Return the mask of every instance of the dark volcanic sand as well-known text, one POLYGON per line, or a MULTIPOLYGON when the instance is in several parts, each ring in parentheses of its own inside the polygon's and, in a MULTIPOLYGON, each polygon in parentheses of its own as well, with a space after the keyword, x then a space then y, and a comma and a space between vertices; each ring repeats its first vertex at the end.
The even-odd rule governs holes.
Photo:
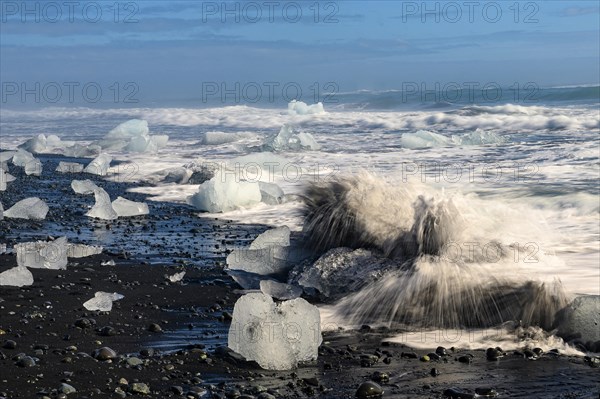
MULTIPOLYGON (((535 361, 511 354, 497 361, 487 361, 483 351, 451 352, 445 361, 423 361, 400 357, 411 349, 397 345, 386 346, 381 343, 391 332, 376 330, 347 333, 326 333, 318 361, 289 372, 268 372, 228 354, 224 347, 229 322, 227 316, 239 296, 236 285, 222 270, 225 255, 235 246, 246 244, 267 227, 261 226, 242 226, 197 217, 192 209, 184 205, 149 203, 151 216, 107 223, 90 220, 84 216, 86 206, 93 203, 93 197, 75 195, 68 187, 72 178, 97 180, 115 198, 123 193, 127 185, 103 182, 88 175, 62 175, 53 173, 59 157, 42 157, 46 169, 42 178, 25 177, 10 169, 18 178, 0 198, 4 205, 35 195, 47 201, 51 209, 47 220, 38 222, 10 220, 0 221, 0 242, 13 243, 66 234, 70 240, 105 246, 105 254, 79 259, 70 259, 67 271, 33 269, 34 286, 21 288, 1 287, 0 292, 0 345, 9 340, 16 341, 16 349, 0 348, 0 392, 7 398, 62 397, 57 392, 64 381, 78 391, 64 396, 69 398, 142 396, 151 397, 200 397, 205 390, 215 397, 236 397, 236 391, 249 397, 271 397, 259 392, 267 390, 275 397, 315 397, 352 398, 359 384, 370 379, 375 371, 389 374, 389 382, 382 383, 386 397, 409 398, 426 397, 441 398, 445 389, 453 387, 472 393, 477 388, 494 388, 501 397, 544 398, 598 398, 600 390, 600 369, 590 367, 583 359, 545 354, 535 361), (82 304, 97 291, 118 292, 126 297, 115 303, 110 313, 86 311, 82 304), (98 361, 90 356, 94 350, 108 346, 120 356, 110 361, 98 361), (169 283, 164 277, 182 270, 187 271, 182 283, 169 283), (20 353, 37 359, 32 367, 17 366, 20 353), (149 387, 149 394, 132 392, 137 381, 149 387), (455 359, 467 353, 474 355, 471 365, 455 359), (378 360, 367 368, 366 355, 376 355, 378 360), (101 335, 102 327, 112 327, 114 335, 101 335), (148 327, 155 322, 163 332, 149 332, 148 327), (117 266, 100 266, 101 261, 113 259, 117 266), (429 375, 432 367, 440 371, 439 377, 429 375), (143 352, 157 347, 153 354, 143 352)), ((16 265, 15 255, 0 255, 0 272, 16 265)), ((129 199, 143 200, 143 196, 127 193, 129 199)), ((417 351, 419 357, 428 351, 417 351)))

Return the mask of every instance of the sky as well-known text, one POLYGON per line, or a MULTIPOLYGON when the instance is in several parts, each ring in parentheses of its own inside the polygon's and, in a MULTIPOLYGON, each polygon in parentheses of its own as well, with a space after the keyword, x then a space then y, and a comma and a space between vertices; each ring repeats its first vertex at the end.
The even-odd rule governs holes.
POLYGON ((598 1, 275 1, 208 2, 204 1, 0 1, 0 55, 1 105, 6 107, 19 102, 70 103, 117 102, 125 106, 133 99, 139 104, 151 106, 176 101, 195 101, 223 97, 261 100, 271 95, 292 95, 300 89, 303 99, 320 98, 324 93, 363 90, 400 90, 408 85, 431 86, 437 84, 521 86, 532 82, 541 87, 592 84, 600 82, 600 14, 598 1))

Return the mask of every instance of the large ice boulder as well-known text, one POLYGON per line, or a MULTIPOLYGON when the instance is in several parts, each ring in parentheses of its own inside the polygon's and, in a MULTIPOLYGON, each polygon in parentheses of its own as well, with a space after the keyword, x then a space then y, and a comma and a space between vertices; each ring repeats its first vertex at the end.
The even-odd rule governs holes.
POLYGON ((261 194, 258 182, 242 181, 234 174, 218 173, 212 179, 201 184, 196 194, 188 197, 187 202, 199 210, 215 213, 222 212, 227 212, 242 207, 250 207, 258 204, 261 200, 261 194))
POLYGON ((10 208, 4 211, 4 217, 11 218, 29 219, 38 220, 44 220, 49 210, 49 208, 44 201, 36 197, 30 197, 17 202, 10 208))
POLYGON ((60 161, 59 164, 56 169, 56 172, 63 173, 79 173, 83 172, 84 168, 84 165, 80 163, 72 162, 68 162, 60 161))
POLYGON ((301 101, 293 100, 288 103, 288 114, 293 115, 321 114, 325 113, 323 105, 321 102, 315 104, 309 105, 301 101))
POLYGON ((84 172, 96 175, 103 176, 107 175, 112 159, 110 155, 102 153, 88 164, 84 170, 84 172))
POLYGON ((132 201, 119 196, 119 197, 112 202, 112 207, 115 211, 119 217, 127 217, 145 215, 149 214, 149 209, 146 203, 132 201))
POLYGON ((296 131, 291 125, 284 125, 277 134, 269 138, 262 147, 263 150, 272 151, 281 151, 290 150, 294 151, 303 150, 319 150, 320 146, 310 133, 296 131))
POLYGON ((0 286, 13 286, 17 287, 28 286, 32 285, 34 281, 32 273, 25 267, 17 266, 0 273, 0 286))
POLYGON ((45 136, 44 134, 40 134, 24 142, 18 147, 35 154, 44 153, 52 153, 60 151, 61 152, 66 148, 74 145, 74 142, 66 141, 62 141, 58 136, 54 135, 45 136))
POLYGON ((17 264, 22 267, 56 269, 66 269, 67 263, 68 245, 66 237, 62 237, 50 242, 41 241, 20 243, 14 246, 14 250, 17 255, 17 264))
POLYGON ((18 149, 11 159, 14 165, 21 167, 24 169, 26 175, 31 175, 40 176, 42 172, 42 165, 40 160, 34 157, 31 153, 27 151, 22 149, 18 149))
POLYGON ((113 302, 124 298, 124 296, 120 294, 116 293, 110 293, 98 291, 93 298, 83 303, 83 305, 87 310, 92 311, 103 311, 107 312, 112 310, 113 302))
POLYGON ((94 191, 95 203, 91 210, 85 215, 94 218, 106 220, 112 220, 117 219, 118 215, 112 206, 110 198, 108 194, 104 189, 100 188, 96 188, 94 191))
POLYGON ((122 150, 134 152, 155 152, 159 149, 165 147, 169 138, 167 135, 150 135, 149 132, 148 122, 144 120, 133 119, 120 124, 113 129, 101 140, 95 143, 105 150, 121 151, 122 150))
POLYGON ((578 340, 591 350, 596 351, 600 350, 600 295, 586 295, 575 298, 572 303, 560 312, 557 318, 558 326, 558 334, 568 340, 574 339, 578 340))
POLYGON ((83 194, 87 195, 90 194, 94 194, 94 190, 98 189, 99 188, 95 183, 88 179, 84 180, 74 180, 71 182, 71 186, 74 192, 78 194, 83 194))
POLYGON ((320 314, 318 308, 300 298, 278 303, 275 303, 271 297, 262 293, 250 293, 239 298, 234 307, 233 317, 228 336, 228 347, 243 356, 250 361, 256 361, 262 368, 272 370, 289 370, 294 368, 301 362, 306 362, 316 360, 318 353, 318 348, 322 342, 322 338, 320 326, 320 314))

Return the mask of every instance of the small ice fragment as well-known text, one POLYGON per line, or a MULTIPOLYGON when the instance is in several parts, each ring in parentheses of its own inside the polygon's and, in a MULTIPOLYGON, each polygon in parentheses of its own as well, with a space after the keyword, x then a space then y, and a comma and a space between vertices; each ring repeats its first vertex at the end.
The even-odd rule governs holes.
POLYGON ((263 369, 276 370, 289 370, 294 368, 301 362, 315 360, 318 355, 318 348, 322 342, 322 337, 320 327, 320 314, 318 308, 301 298, 279 303, 275 303, 271 297, 262 293, 250 293, 239 298, 234 307, 233 317, 228 336, 228 347, 243 356, 248 360, 255 360, 263 369))
POLYGON ((79 173, 83 172, 84 168, 84 165, 79 163, 73 162, 68 162, 60 161, 58 167, 57 165, 56 171, 62 173, 79 173))
POLYGON ((6 171, 4 168, 0 167, 0 191, 5 191, 7 187, 7 183, 15 180, 15 177, 8 173, 6 171))
POLYGON ((101 266, 114 266, 116 265, 115 261, 111 259, 111 260, 101 262, 101 266))
POLYGON ((17 255, 17 264, 22 267, 39 268, 53 269, 57 270, 66 268, 68 262, 67 258, 68 246, 66 237, 62 237, 50 242, 46 242, 42 241, 21 243, 14 246, 14 249, 17 255))
POLYGON ((240 181, 236 176, 223 173, 219 173, 210 180, 201 184, 196 194, 188 197, 187 202, 200 210, 214 213, 231 211, 240 207, 248 207, 257 204, 261 201, 261 193, 257 182, 240 181))
POLYGON ((32 273, 25 267, 17 266, 0 273, 0 286, 14 286, 19 287, 32 285, 34 281, 32 273))
POLYGON ((102 153, 88 164, 88 165, 84 170, 84 172, 92 174, 101 176, 105 176, 108 172, 112 158, 110 155, 102 153))
POLYGON ((149 214, 148 204, 144 203, 128 200, 119 196, 117 199, 112 202, 112 207, 115 211, 118 217, 127 217, 134 216, 145 215, 149 214))
POLYGON ((321 114, 325 113, 323 105, 321 102, 315 104, 309 105, 301 101, 293 100, 288 104, 288 114, 293 115, 321 114))
POLYGON ((219 145, 233 142, 241 140, 247 138, 251 138, 255 135, 249 132, 229 133, 217 131, 208 131, 200 134, 200 141, 196 144, 203 145, 219 145))
POLYGON ((36 158, 30 153, 22 149, 18 149, 12 158, 12 161, 14 165, 24 168, 26 175, 31 175, 40 176, 42 172, 42 165, 40 160, 36 158))
POLYGON ((283 246, 290 246, 290 229, 286 226, 280 227, 268 230, 257 236, 255 240, 250 244, 249 249, 263 249, 272 247, 283 246))
POLYGON ((113 208, 108 193, 104 189, 100 188, 94 189, 95 203, 91 210, 86 214, 87 216, 100 219, 108 220, 112 220, 117 219, 118 216, 116 212, 113 208))
POLYGON ((284 194, 283 190, 275 183, 260 182, 258 182, 261 195, 261 202, 271 205, 275 205, 283 203, 284 194))
POLYGON ((9 160, 16 154, 16 151, 2 151, 4 152, 0 152, 0 164, 1 164, 8 161, 9 160))
POLYGON ((74 180, 71 182, 71 186, 74 192, 78 194, 93 194, 95 190, 99 188, 95 183, 88 179, 84 180, 74 180))
POLYGON ((7 252, 7 245, 5 244, 0 244, 0 254, 3 254, 7 252))
POLYGON ((270 137, 262 147, 263 149, 275 151, 296 150, 316 150, 320 149, 320 145, 316 141, 310 133, 302 132, 296 132, 292 126, 284 125, 277 135, 270 137))
POLYGON ((67 256, 69 258, 81 258, 99 254, 102 253, 103 247, 101 246, 93 246, 82 244, 74 244, 68 243, 67 256))
POLYGON ((271 280, 261 280, 260 283, 260 290, 265 294, 280 300, 288 300, 297 298, 301 296, 303 291, 300 287, 278 282, 271 280))
POLYGON ((124 298, 124 296, 120 294, 114 293, 110 293, 98 291, 93 298, 85 302, 83 305, 87 310, 92 311, 112 311, 113 302, 124 298))
POLYGON ((169 281, 174 283, 177 282, 181 281, 186 273, 185 271, 181 271, 183 272, 176 273, 170 276, 168 276, 169 281))
POLYGON ((29 219, 38 220, 44 220, 49 210, 49 209, 44 201, 36 197, 31 197, 22 200, 16 203, 10 208, 4 211, 4 217, 11 218, 29 219))
POLYGON ((0 220, 3 220, 4 218, 4 209, 2 204, 0 201, 0 220))

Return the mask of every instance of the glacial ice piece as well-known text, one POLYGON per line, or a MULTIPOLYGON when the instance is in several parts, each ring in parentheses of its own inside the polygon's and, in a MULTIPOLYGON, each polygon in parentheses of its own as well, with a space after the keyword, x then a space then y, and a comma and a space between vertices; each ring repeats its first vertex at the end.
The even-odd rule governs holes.
POLYGON ((60 161, 58 167, 57 165, 56 171, 62 173, 79 173, 83 172, 84 168, 84 165, 79 163, 73 162, 68 162, 60 161))
POLYGON ((31 175, 40 176, 42 172, 42 165, 40 160, 36 158, 29 152, 22 149, 18 149, 11 159, 14 165, 24 168, 26 175, 31 175))
MULTIPOLYGON (((3 254, 7 252, 7 245, 5 244, 0 244, 0 254, 3 254)), ((1 217, 0 219, 1 221, 1 217)))
POLYGON ((208 132, 204 132, 200 134, 200 141, 196 144, 203 145, 219 145, 233 142, 248 138, 254 137, 254 133, 246 132, 229 133, 217 131, 210 131, 208 132))
POLYGON ((101 140, 95 143, 105 150, 113 150, 118 151, 122 150, 134 152, 155 152, 167 144, 169 137, 166 135, 149 135, 148 122, 144 120, 132 119, 121 124, 113 129, 101 140))
POLYGON ((114 260, 112 259, 111 259, 107 261, 102 261, 101 264, 101 266, 115 266, 116 264, 114 260))
POLYGON ((0 201, 0 220, 3 220, 4 218, 4 210, 3 205, 0 201))
POLYGON ((506 143, 508 140, 504 137, 500 136, 493 132, 487 132, 479 128, 474 131, 466 134, 458 135, 453 135, 451 139, 455 145, 480 145, 499 144, 506 143))
POLYGON ((101 176, 105 176, 108 172, 112 158, 110 155, 102 153, 88 164, 84 171, 84 172, 92 174, 101 176))
POLYGON ((258 182, 261 195, 261 202, 271 205, 275 205, 280 204, 284 202, 284 193, 282 189, 278 185, 274 183, 260 182, 258 182))
POLYGON ((17 202, 10 208, 4 211, 4 217, 11 218, 29 219, 38 220, 44 220, 49 210, 49 209, 45 202, 39 198, 35 197, 30 197, 17 202))
POLYGON ((255 250, 262 249, 279 246, 290 246, 290 229, 286 226, 280 227, 268 230, 257 236, 257 238, 250 244, 249 249, 255 250))
POLYGON ((145 215, 149 214, 148 205, 145 203, 132 201, 119 196, 119 197, 112 202, 112 207, 116 212, 118 217, 125 217, 145 215))
POLYGON ((85 179, 87 180, 74 180, 71 182, 71 186, 74 192, 78 194, 85 194, 83 195, 93 194, 95 189, 98 189, 99 187, 89 179, 85 179))
POLYGON ((94 157, 100 154, 102 148, 98 145, 93 144, 87 145, 83 145, 76 143, 70 146, 69 146, 64 149, 64 155, 66 156, 79 158, 86 157, 94 157))
POLYGON ((560 312, 557 319, 558 323, 558 335, 568 340, 573 339, 577 339, 584 343, 591 351, 598 351, 600 348, 600 295, 586 295, 575 298, 572 303, 560 312))
POLYGON ((290 274, 289 283, 301 285, 306 291, 317 290, 323 300, 340 298, 349 292, 353 292, 382 276, 388 270, 397 266, 387 259, 373 256, 370 251, 363 249, 353 250, 349 248, 334 248, 323 255, 312 265, 300 264, 290 274))
POLYGON ((169 276, 168 277, 169 281, 173 283, 178 282, 182 280, 186 273, 185 271, 182 271, 169 276))
POLYGON ((40 134, 28 140, 24 143, 18 146, 20 148, 32 153, 42 153, 46 151, 47 144, 47 140, 45 134, 40 134))
POLYGON ((108 220, 112 220, 117 219, 118 216, 116 212, 113 208, 108 193, 104 189, 100 188, 94 189, 95 203, 91 210, 86 214, 87 216, 100 219, 108 220))
POLYGON ((316 150, 320 149, 320 145, 316 141, 310 133, 302 132, 296 132, 294 128, 288 125, 284 125, 277 135, 270 137, 262 147, 265 150, 277 151, 294 150, 316 150))
POLYGON ((228 268, 232 270, 239 270, 265 276, 284 276, 291 268, 293 264, 291 252, 289 247, 274 246, 261 249, 236 249, 227 256, 226 260, 228 268))
POLYGON ((17 266, 0 273, 0 286, 13 286, 17 287, 28 286, 32 285, 34 281, 32 273, 25 267, 17 266))
POLYGON ((227 269, 227 274, 239 285, 246 290, 260 290, 260 282, 264 280, 269 280, 276 281, 273 278, 266 276, 241 270, 227 269))
POLYGON ((276 304, 271 297, 262 293, 250 293, 239 298, 234 307, 233 317, 228 336, 228 347, 243 356, 249 361, 254 360, 264 369, 275 370, 289 370, 295 368, 299 362, 305 362, 315 360, 318 355, 318 348, 322 342, 322 337, 320 327, 320 314, 318 308, 301 298, 294 299, 276 304))
POLYGON ((288 104, 288 114, 293 115, 321 114, 325 113, 323 105, 321 102, 315 104, 309 105, 301 101, 293 100, 288 104))
POLYGON ((4 152, 0 152, 0 164, 2 164, 6 162, 12 158, 16 153, 16 151, 2 151, 4 152))
POLYGON ((452 144, 450 139, 442 135, 424 130, 420 130, 415 133, 403 133, 400 140, 402 147, 412 149, 427 148, 436 147, 447 146, 452 144))
POLYGON ((136 152, 140 153, 145 152, 157 152, 161 148, 165 147, 168 141, 169 137, 166 135, 156 135, 152 136, 145 136, 135 137, 131 138, 129 142, 125 147, 125 151, 136 152))
POLYGON ((82 244, 75 244, 69 243, 67 249, 67 258, 81 258, 99 254, 102 253, 103 247, 101 246, 93 246, 82 244))
POLYGON ((7 183, 14 181, 16 178, 10 174, 2 167, 0 167, 0 191, 5 191, 7 187, 7 183))
POLYGON ((261 280, 260 283, 260 290, 265 294, 280 300, 288 300, 297 298, 301 296, 303 291, 300 287, 278 282, 271 280, 261 280))
POLYGON ((148 122, 146 120, 132 119, 118 125, 118 126, 112 129, 105 137, 107 139, 127 139, 135 137, 143 136, 147 136, 149 132, 148 122))
POLYGON ((14 246, 14 250, 17 255, 17 264, 22 267, 38 268, 55 269, 55 270, 66 269, 67 263, 68 245, 66 237, 62 237, 53 241, 47 242, 42 241, 21 243, 14 246))
POLYGON ((124 298, 124 296, 120 294, 116 293, 110 293, 98 291, 93 298, 85 302, 83 305, 87 310, 92 311, 103 311, 107 312, 112 310, 113 302, 124 298))
POLYGON ((261 195, 259 186, 257 182, 240 181, 236 176, 228 174, 219 174, 210 180, 201 184, 197 193, 187 198, 187 202, 200 210, 214 213, 231 211, 240 207, 249 207, 259 203, 261 200, 261 195))

